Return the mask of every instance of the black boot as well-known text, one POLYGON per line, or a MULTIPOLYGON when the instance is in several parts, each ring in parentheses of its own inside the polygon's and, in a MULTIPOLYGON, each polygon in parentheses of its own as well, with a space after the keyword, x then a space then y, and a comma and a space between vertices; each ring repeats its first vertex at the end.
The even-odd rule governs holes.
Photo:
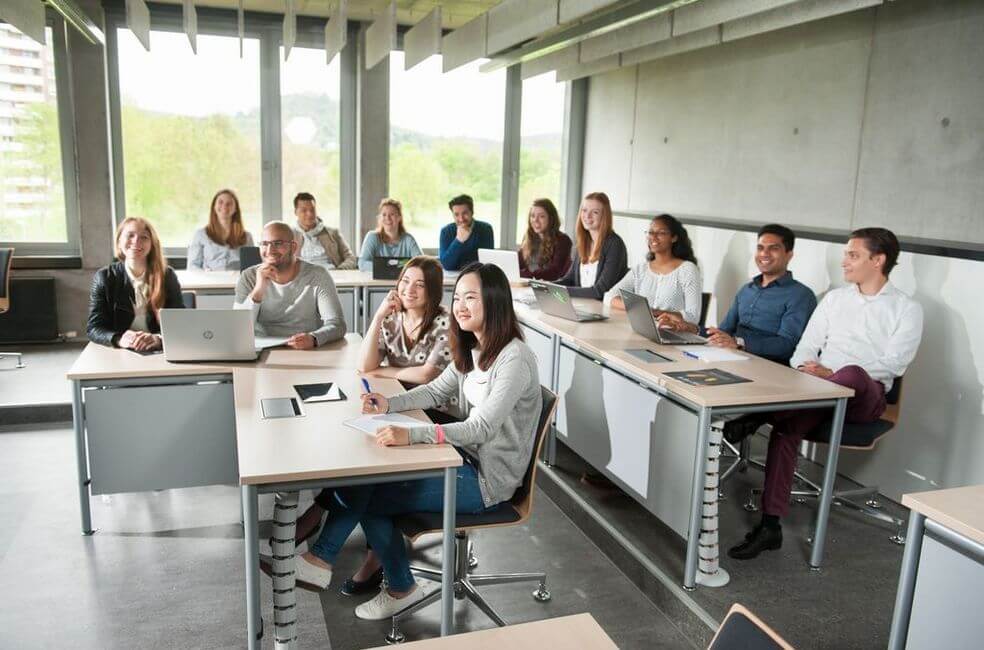
POLYGON ((763 425, 767 422, 764 415, 760 414, 747 415, 725 422, 723 428, 723 438, 733 445, 736 445, 746 438, 752 435, 763 425))
POLYGON ((782 542, 782 532, 780 526, 770 526, 761 523, 745 536, 745 541, 729 549, 728 556, 733 559, 742 560, 756 558, 763 550, 777 550, 781 548, 782 542))

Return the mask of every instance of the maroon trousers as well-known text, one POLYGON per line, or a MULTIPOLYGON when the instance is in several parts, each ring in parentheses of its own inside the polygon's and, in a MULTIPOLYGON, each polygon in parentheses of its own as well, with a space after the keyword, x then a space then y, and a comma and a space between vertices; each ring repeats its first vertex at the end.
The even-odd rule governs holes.
MULTIPOLYGON (((770 437, 765 470, 765 482, 762 497, 762 509, 765 514, 784 517, 787 513, 799 446, 805 435, 822 423, 831 413, 825 409, 783 411, 769 414, 768 422, 774 427, 770 437)), ((884 384, 870 377, 865 370, 858 366, 853 365, 842 368, 830 376, 828 380, 854 390, 856 394, 847 401, 845 423, 864 423, 876 421, 886 409, 884 384)))

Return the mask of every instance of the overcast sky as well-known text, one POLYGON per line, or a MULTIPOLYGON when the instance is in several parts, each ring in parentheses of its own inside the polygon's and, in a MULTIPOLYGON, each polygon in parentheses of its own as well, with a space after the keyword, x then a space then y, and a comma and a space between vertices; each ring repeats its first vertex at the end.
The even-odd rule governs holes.
MULTIPOLYGON (((185 34, 158 32, 151 33, 151 52, 147 53, 128 29, 120 29, 119 36, 120 82, 124 101, 149 110, 198 116, 220 113, 243 112, 259 106, 259 42, 249 39, 245 40, 243 59, 239 58, 239 41, 235 38, 198 35, 198 55, 194 55, 185 34)), ((477 71, 482 62, 477 61, 445 74, 441 74, 441 57, 434 56, 405 72, 402 51, 390 54, 391 99, 390 116, 392 124, 434 135, 451 136, 461 135, 501 140, 504 115, 505 70, 484 74, 477 71)), ((324 51, 294 48, 281 75, 281 93, 323 93, 337 99, 340 89, 338 56, 330 65, 325 65, 324 51)), ((561 132, 564 85, 553 82, 553 72, 524 82, 522 135, 561 132)))

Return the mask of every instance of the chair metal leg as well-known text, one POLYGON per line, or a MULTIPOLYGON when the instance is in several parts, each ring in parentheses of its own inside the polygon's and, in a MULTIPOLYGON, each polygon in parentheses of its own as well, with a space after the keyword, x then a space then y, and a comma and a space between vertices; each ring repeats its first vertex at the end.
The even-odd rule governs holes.
POLYGON ((546 573, 516 573, 512 574, 497 574, 475 575, 469 575, 467 579, 474 585, 491 585, 506 584, 535 581, 545 584, 546 578, 546 573))
POLYGON ((500 627, 504 627, 506 623, 495 611, 483 597, 477 592, 472 584, 466 579, 461 581, 461 585, 465 594, 469 600, 485 613, 488 617, 500 627))
POLYGON ((411 566, 410 568, 412 573, 416 576, 422 578, 432 581, 440 582, 442 579, 442 575, 440 571, 421 567, 411 566))
POLYGON ((26 367, 22 359, 22 353, 16 352, 0 352, 0 358, 17 358, 17 364, 11 369, 21 369, 26 367))

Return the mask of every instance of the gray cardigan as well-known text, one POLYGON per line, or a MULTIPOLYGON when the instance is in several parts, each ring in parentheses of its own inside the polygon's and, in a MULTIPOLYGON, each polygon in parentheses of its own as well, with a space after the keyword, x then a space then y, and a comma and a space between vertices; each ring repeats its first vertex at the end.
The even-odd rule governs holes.
MULTIPOLYGON (((489 369, 489 393, 480 407, 470 409, 463 390, 465 376, 451 364, 435 380, 389 399, 389 412, 432 408, 437 405, 448 403, 452 397, 457 397, 459 406, 466 415, 465 421, 444 425, 446 440, 477 460, 480 489, 484 504, 488 507, 509 500, 522 482, 530 461, 542 404, 542 397, 535 356, 531 349, 518 337, 504 347, 489 369)), ((413 443, 432 443, 436 441, 436 426, 411 427, 409 440, 413 443)))

